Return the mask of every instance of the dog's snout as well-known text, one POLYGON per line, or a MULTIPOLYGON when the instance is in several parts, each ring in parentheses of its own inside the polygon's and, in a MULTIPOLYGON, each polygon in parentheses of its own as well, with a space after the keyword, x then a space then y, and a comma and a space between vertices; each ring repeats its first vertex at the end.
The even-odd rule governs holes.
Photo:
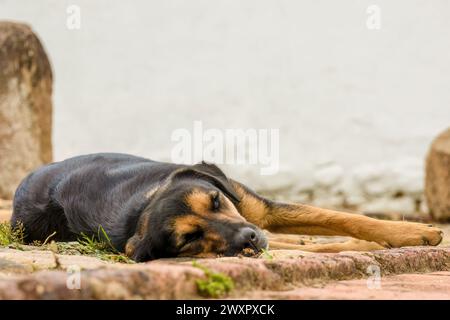
POLYGON ((246 225, 241 227, 235 231, 234 235, 233 240, 230 244, 228 255, 232 255, 241 254, 249 256, 259 253, 263 249, 267 249, 267 239, 262 231, 261 232, 258 228, 246 225))
POLYGON ((257 243, 258 241, 258 237, 256 231, 249 227, 245 227, 241 229, 238 234, 238 241, 242 243, 244 245, 250 243, 257 243))

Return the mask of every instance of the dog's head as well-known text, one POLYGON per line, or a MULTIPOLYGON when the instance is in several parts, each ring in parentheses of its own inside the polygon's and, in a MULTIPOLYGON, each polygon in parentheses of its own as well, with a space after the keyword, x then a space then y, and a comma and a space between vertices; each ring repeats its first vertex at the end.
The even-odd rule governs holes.
POLYGON ((236 207, 239 202, 239 198, 229 181, 220 169, 213 165, 202 163, 193 166, 177 170, 172 174, 163 185, 149 192, 149 203, 142 213, 137 224, 136 233, 128 241, 125 248, 125 253, 136 261, 143 261, 166 257, 202 257, 231 256, 243 253, 256 253, 267 246, 267 241, 263 233, 254 225, 246 221, 239 213, 236 207))

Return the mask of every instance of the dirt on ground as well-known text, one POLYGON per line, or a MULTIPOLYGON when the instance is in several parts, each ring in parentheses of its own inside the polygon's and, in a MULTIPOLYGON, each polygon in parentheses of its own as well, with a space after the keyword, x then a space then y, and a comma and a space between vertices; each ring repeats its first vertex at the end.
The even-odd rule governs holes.
MULTIPOLYGON (((312 253, 296 250, 270 250, 255 258, 237 257, 210 259, 162 259, 145 263, 115 262, 102 256, 80 254, 76 251, 62 250, 55 245, 39 246, 12 245, 0 247, 0 299, 196 299, 207 298, 238 299, 450 299, 450 225, 440 225, 445 231, 444 243, 437 247, 414 247, 366 252, 312 253)), ((340 237, 308 237, 290 236, 288 240, 296 243, 342 241, 340 237)), ((2 201, 0 205, 0 219, 9 219, 11 203, 2 201)))

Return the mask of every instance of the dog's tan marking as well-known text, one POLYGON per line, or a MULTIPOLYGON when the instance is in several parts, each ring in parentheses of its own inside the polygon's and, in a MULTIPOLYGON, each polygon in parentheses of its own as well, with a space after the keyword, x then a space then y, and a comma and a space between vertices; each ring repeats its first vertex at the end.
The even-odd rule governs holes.
POLYGON ((192 210, 194 212, 198 214, 204 215, 210 211, 211 205, 211 196, 207 193, 197 190, 195 190, 190 193, 186 196, 186 201, 188 205, 192 210))
POLYGON ((194 215, 186 215, 175 219, 174 226, 174 230, 177 235, 183 235, 187 233, 193 232, 199 229, 199 228, 203 228, 207 225, 206 224, 205 220, 201 218, 194 215))
POLYGON ((201 244, 203 248, 202 253, 209 254, 213 254, 217 255, 217 253, 224 252, 226 251, 227 245, 225 239, 224 239, 218 234, 210 230, 205 231, 205 236, 203 240, 201 240, 201 244))
POLYGON ((239 197, 240 201, 238 205, 238 209, 242 216, 248 221, 262 228, 266 228, 266 217, 268 213, 268 208, 263 199, 258 196, 247 191, 244 186, 239 183, 235 181, 231 180, 232 185, 239 197))
POLYGON ((228 220, 234 222, 245 222, 245 220, 230 200, 225 196, 221 194, 220 197, 221 207, 219 211, 213 213, 212 209, 211 194, 200 190, 195 190, 186 196, 186 203, 189 205, 193 212, 202 216, 209 219, 228 220))
POLYGON ((199 230, 203 230, 203 237, 195 242, 185 245, 179 255, 180 256, 203 257, 201 258, 211 257, 215 257, 219 254, 225 252, 227 245, 226 241, 217 233, 207 228, 207 223, 203 218, 192 215, 184 216, 176 219, 174 225, 174 229, 178 246, 182 245, 184 235, 199 230))

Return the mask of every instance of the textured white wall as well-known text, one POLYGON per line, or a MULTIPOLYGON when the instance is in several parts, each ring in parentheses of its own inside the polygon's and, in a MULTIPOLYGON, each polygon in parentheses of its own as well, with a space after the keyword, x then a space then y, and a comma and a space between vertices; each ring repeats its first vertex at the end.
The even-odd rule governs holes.
POLYGON ((169 159, 172 146, 170 135, 175 128, 192 128, 193 120, 202 120, 206 128, 280 128, 280 174, 269 179, 260 177, 256 167, 234 167, 226 169, 259 189, 289 191, 292 197, 304 198, 327 206, 364 203, 363 208, 370 211, 389 210, 411 211, 421 194, 423 160, 431 139, 450 124, 450 2, 446 0, 365 1, 361 0, 329 1, 205 0, 178 1, 44 0, 0 0, 0 18, 29 22, 42 38, 53 63, 55 78, 54 146, 56 158, 61 159, 76 154, 103 151, 129 152, 163 160, 169 159), (66 29, 66 7, 75 3, 81 7, 81 30, 66 29), (381 8, 381 30, 368 30, 366 8, 373 3, 381 8), (396 193, 397 199, 389 200, 396 193))

